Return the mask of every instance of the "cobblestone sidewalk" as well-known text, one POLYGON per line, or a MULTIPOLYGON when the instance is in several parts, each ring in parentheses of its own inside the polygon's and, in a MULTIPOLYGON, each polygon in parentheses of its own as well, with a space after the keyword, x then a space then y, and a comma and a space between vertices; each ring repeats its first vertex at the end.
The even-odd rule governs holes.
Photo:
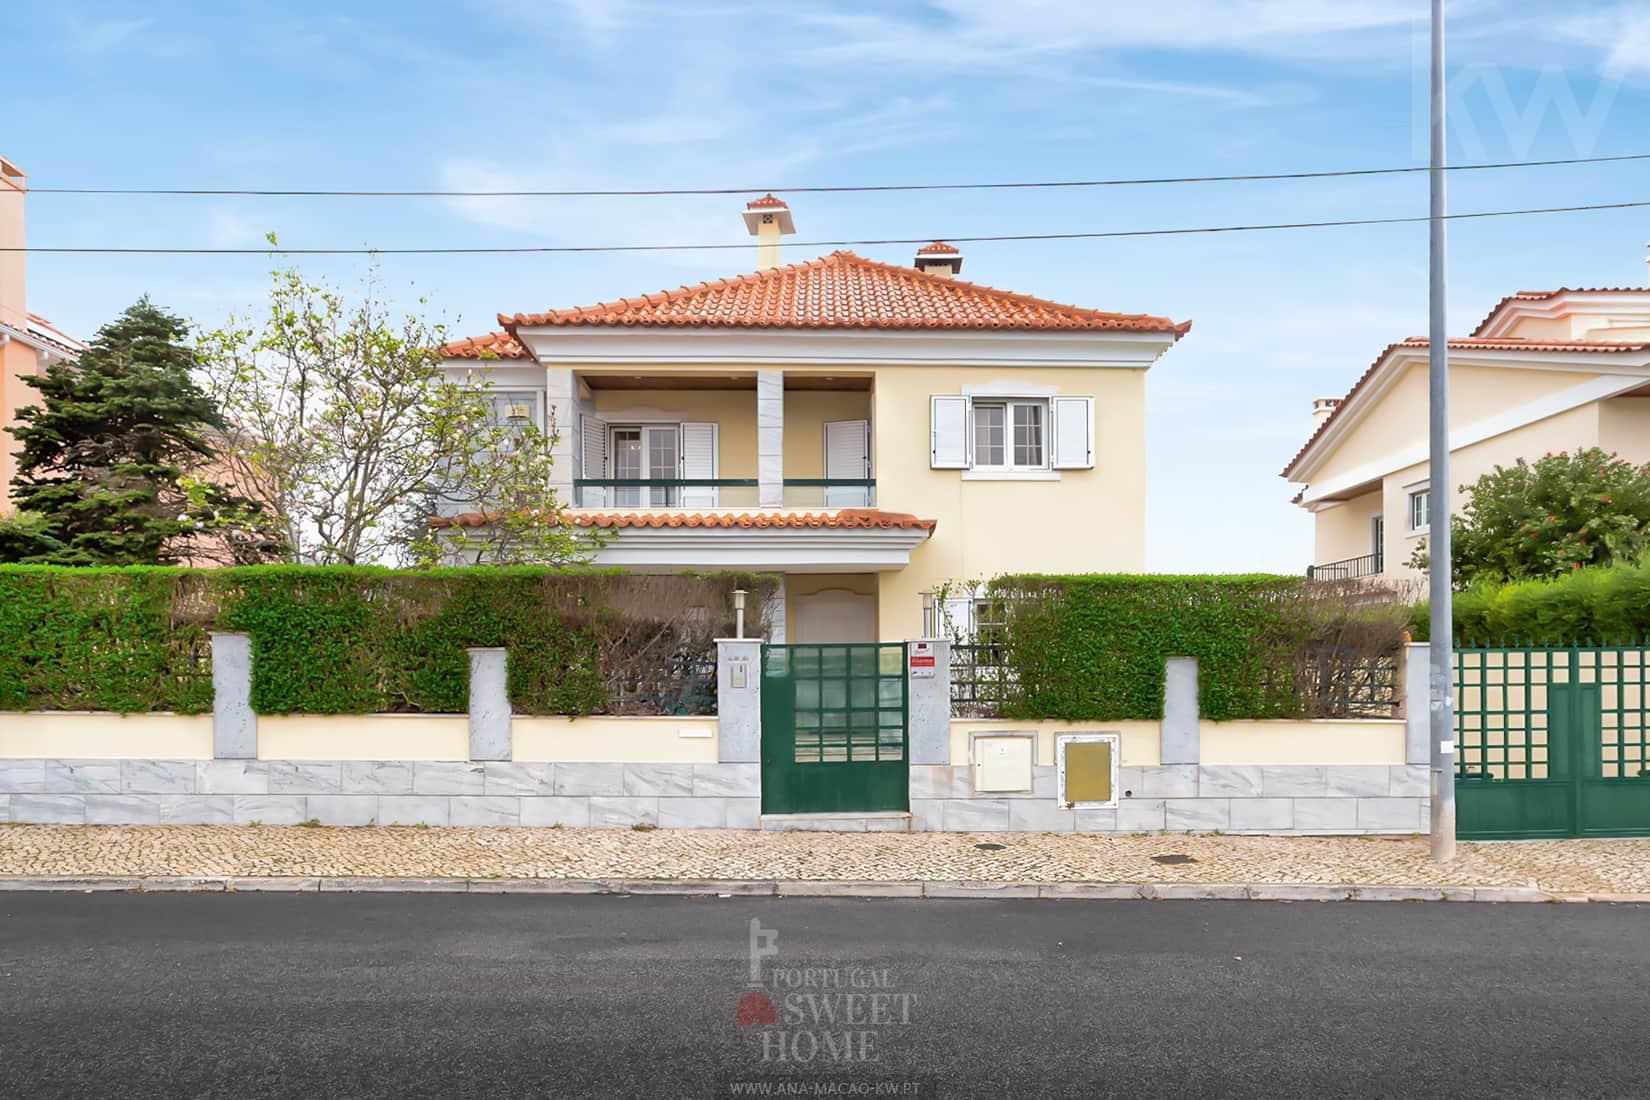
POLYGON ((444 879, 657 880, 1044 883, 1242 883, 1395 886, 1534 887, 1556 894, 1650 894, 1650 839, 1461 843, 1457 861, 1443 868, 1429 862, 1424 838, 1274 837, 1175 834, 1149 835, 753 832, 726 830, 691 830, 246 826, 75 826, 0 824, 0 877, 95 876, 303 876, 444 879))

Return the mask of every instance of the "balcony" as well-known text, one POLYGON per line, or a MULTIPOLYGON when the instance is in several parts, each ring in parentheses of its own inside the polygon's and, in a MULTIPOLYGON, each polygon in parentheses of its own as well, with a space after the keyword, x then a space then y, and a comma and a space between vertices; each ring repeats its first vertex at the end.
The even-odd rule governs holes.
POLYGON ((1384 555, 1378 552, 1325 564, 1309 566, 1306 572, 1307 579, 1325 581, 1347 581, 1379 576, 1384 570, 1384 555))
MULTIPOLYGON (((596 510, 627 509, 647 510, 740 510, 763 507, 758 478, 580 478, 573 481, 573 507, 596 510)), ((875 478, 782 478, 782 497, 778 507, 794 510, 825 510, 875 507, 875 478)))

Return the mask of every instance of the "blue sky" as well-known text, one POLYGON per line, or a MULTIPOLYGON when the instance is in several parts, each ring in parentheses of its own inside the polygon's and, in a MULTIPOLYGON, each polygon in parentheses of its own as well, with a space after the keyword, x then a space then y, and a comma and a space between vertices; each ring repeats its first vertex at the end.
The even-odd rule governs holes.
MULTIPOLYGON (((0 21, 10 52, 0 146, 40 186, 511 188, 762 186, 1176 175, 1406 165, 1424 161, 1425 0, 932 0, 899 4, 709 0, 457 0, 449 4, 16 4, 0 21)), ((1342 394, 1386 342, 1426 330, 1425 227, 1400 226, 1230 236, 969 245, 964 277, 1077 304, 1194 319, 1194 331, 1150 373, 1150 568, 1164 571, 1299 570, 1310 560, 1310 525, 1277 472, 1303 439, 1313 396, 1342 394)), ((36 195, 28 203, 31 245, 256 245, 270 229, 291 246, 513 245, 746 241, 734 197, 553 200, 150 198, 36 195)), ((1650 9, 1618 0, 1548 4, 1456 0, 1452 5, 1453 159, 1459 162, 1650 152, 1650 9)), ((1424 214, 1425 177, 1061 191, 793 196, 799 240, 1058 232, 1424 214)), ((385 282, 409 304, 422 293, 457 332, 488 331, 496 312, 579 304, 748 270, 754 255, 712 252, 605 256, 386 258, 385 282)), ((1451 329, 1466 332, 1502 294, 1525 287, 1643 284, 1650 209, 1453 223, 1451 329)), ((82 336, 142 294, 207 325, 262 299, 267 258, 38 256, 29 263, 30 306, 82 336)), ((1453 174, 1451 203, 1458 211, 1650 199, 1650 162, 1453 174)), ((305 272, 349 285, 366 270, 360 258, 303 261, 305 272)), ((882 260, 908 262, 909 248, 862 248, 882 260)))

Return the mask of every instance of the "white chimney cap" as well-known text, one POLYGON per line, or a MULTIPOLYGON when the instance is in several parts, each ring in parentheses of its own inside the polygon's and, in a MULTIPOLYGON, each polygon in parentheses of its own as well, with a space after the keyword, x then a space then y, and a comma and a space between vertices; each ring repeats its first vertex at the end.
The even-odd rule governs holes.
POLYGON ((759 227, 765 223, 771 224, 777 220, 780 235, 790 235, 796 232, 791 212, 787 203, 770 193, 748 202, 742 216, 752 237, 758 235, 759 227))
POLYGON ((918 270, 938 274, 943 268, 953 275, 960 273, 962 264, 962 255, 959 249, 947 242, 936 240, 917 249, 914 265, 918 270))

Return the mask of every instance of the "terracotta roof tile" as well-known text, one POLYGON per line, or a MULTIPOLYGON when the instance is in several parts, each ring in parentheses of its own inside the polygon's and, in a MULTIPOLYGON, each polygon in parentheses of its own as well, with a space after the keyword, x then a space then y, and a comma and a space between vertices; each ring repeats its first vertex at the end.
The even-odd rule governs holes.
POLYGON ((944 241, 935 241, 917 249, 917 255, 953 255, 960 254, 960 250, 944 241))
POLYGON ((783 208, 788 209, 787 203, 770 192, 758 198, 747 202, 747 209, 768 209, 783 208))
POLYGON ((1650 287, 1639 286, 1635 287, 1623 287, 1559 288, 1552 290, 1521 290, 1502 298, 1472 331, 1471 336, 1478 337, 1509 303, 1516 301, 1546 301, 1565 294, 1614 294, 1637 293, 1650 294, 1650 287))
POLYGON ((444 352, 449 358, 476 359, 526 359, 531 357, 526 349, 507 332, 495 332, 456 340, 445 345, 444 352))
MULTIPOLYGON (((1522 338, 1493 338, 1467 337, 1448 340, 1448 348, 1460 350, 1527 351, 1536 352, 1639 353, 1650 351, 1650 341, 1545 341, 1522 338)), ((1305 454, 1346 409, 1392 352, 1399 349, 1424 349, 1430 346, 1429 338, 1416 336, 1387 345, 1330 414, 1315 430, 1281 472, 1286 478, 1305 454)))
POLYGON ((47 343, 51 344, 71 355, 76 356, 85 349, 85 343, 71 336, 39 314, 30 312, 26 314, 28 334, 47 343))
POLYGON ((1110 330, 1184 335, 1191 325, 1152 315, 1109 312, 1072 306, 871 260, 848 251, 837 251, 812 260, 638 297, 561 310, 498 317, 513 336, 519 326, 671 326, 757 328, 1055 331, 1110 330))
MULTIPOLYGON (((565 522, 576 526, 609 529, 638 528, 753 528, 912 529, 933 532, 937 520, 920 518, 915 515, 867 508, 846 508, 827 512, 750 511, 746 512, 668 512, 565 510, 562 514, 565 522)), ((451 526, 474 527, 484 526, 493 519, 490 513, 468 512, 456 515, 431 517, 430 524, 439 527, 451 526)))

